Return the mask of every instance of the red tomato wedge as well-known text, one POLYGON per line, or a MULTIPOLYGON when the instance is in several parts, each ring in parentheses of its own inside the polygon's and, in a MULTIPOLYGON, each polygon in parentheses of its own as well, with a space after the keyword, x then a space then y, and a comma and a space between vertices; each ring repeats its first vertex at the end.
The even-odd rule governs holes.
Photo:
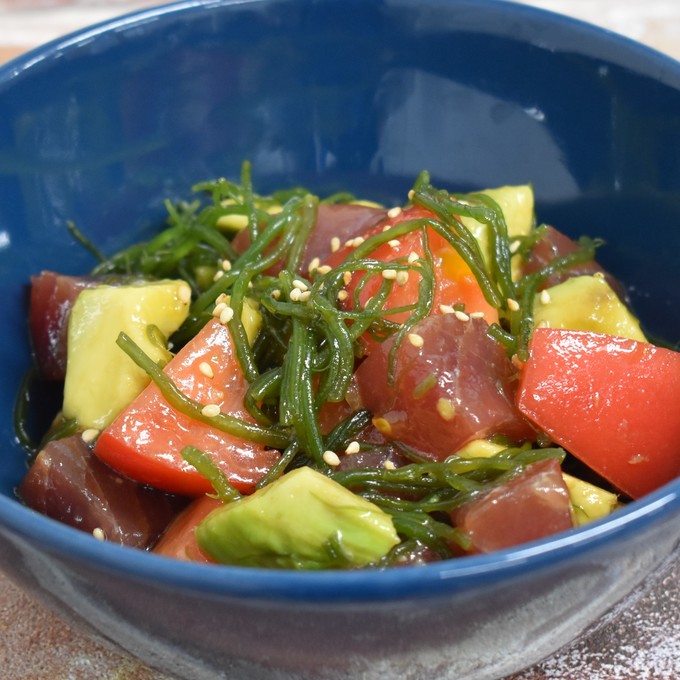
POLYGON ((506 484, 496 487, 481 497, 468 503, 452 513, 453 524, 464 531, 472 540, 474 552, 486 553, 543 538, 573 527, 569 494, 557 460, 547 460, 528 466, 523 472, 506 484))
POLYGON ((223 505, 222 501, 211 496, 206 495, 196 499, 170 523, 153 549, 154 553, 177 559, 201 563, 215 563, 215 560, 201 549, 195 535, 195 529, 204 518, 214 510, 223 505))
MULTIPOLYGON (((279 457, 279 453, 252 442, 241 440, 208 425, 194 420, 171 407, 152 382, 141 394, 97 439, 94 451, 99 458, 128 477, 170 492, 193 496, 212 492, 212 487, 206 478, 181 458, 181 450, 188 445, 193 445, 211 456, 214 462, 228 477, 231 484, 241 491, 248 492, 279 457)), ((252 422, 242 404, 247 386, 234 352, 231 336, 226 327, 213 318, 173 359, 164 369, 180 390, 192 399, 203 404, 218 404, 221 411, 252 422), (205 363, 211 368, 212 377, 208 377, 200 367, 205 363)))
POLYGON ((388 380, 389 354, 394 342, 392 338, 379 345, 361 364, 356 375, 362 402, 377 418, 373 421, 387 438, 401 441, 419 450, 430 459, 441 460, 454 453, 470 440, 502 433, 515 440, 533 439, 535 434, 514 404, 517 372, 500 345, 487 334, 487 324, 481 319, 460 320, 453 314, 430 316, 415 326, 412 335, 402 341, 396 353, 393 385, 388 380))
POLYGON ((680 474, 680 417, 677 410, 680 399, 680 353, 649 344, 597 333, 541 328, 536 328, 529 347, 530 355, 521 373, 517 406, 532 421, 551 436, 554 440, 628 496, 638 498, 658 488, 680 474))
MULTIPOLYGON (((435 287, 432 314, 439 314, 441 305, 451 306, 462 305, 467 313, 482 313, 488 324, 499 320, 497 311, 487 302, 477 281, 469 267, 452 246, 440 235, 432 229, 427 228, 427 239, 433 260, 435 287)), ((412 252, 420 258, 424 257, 425 249, 422 230, 416 230, 388 243, 383 244, 370 253, 369 258, 386 262, 399 260, 405 263, 412 252)), ((419 285, 421 277, 411 270, 406 281, 395 283, 384 305, 385 311, 417 303, 420 294, 419 285)), ((415 206, 401 211, 398 215, 384 219, 364 234, 365 239, 381 232, 386 228, 409 220, 434 218, 433 213, 421 207, 415 206)), ((383 275, 377 274, 364 284, 358 296, 359 302, 363 306, 377 293, 383 282, 383 275)), ((333 267, 338 266, 350 256, 356 246, 350 242, 331 255, 325 263, 333 267)), ((352 306, 354 294, 364 272, 355 272, 346 288, 349 295, 345 304, 352 306)), ((408 319, 410 312, 398 312, 386 317, 401 324, 408 319)), ((366 337, 367 352, 376 344, 366 337)))

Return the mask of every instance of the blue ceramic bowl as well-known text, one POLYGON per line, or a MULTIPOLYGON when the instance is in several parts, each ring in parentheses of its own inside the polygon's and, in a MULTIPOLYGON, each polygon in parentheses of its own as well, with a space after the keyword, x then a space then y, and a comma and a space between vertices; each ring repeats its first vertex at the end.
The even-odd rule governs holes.
POLYGON ((56 608, 161 669, 186 678, 428 679, 497 678, 543 658, 583 631, 672 555, 680 539, 680 480, 598 524, 509 551, 382 573, 295 573, 184 564, 104 543, 31 512, 15 501, 13 490, 25 471, 25 456, 14 438, 11 415, 14 396, 29 359, 26 328, 26 285, 30 275, 45 267, 75 274, 94 264, 66 235, 65 222, 71 219, 107 252, 148 233, 164 216, 163 199, 186 197, 192 182, 220 175, 237 177, 242 159, 251 159, 260 191, 302 183, 322 193, 346 188, 364 196, 400 202, 418 171, 429 168, 436 183, 461 190, 511 183, 533 182, 539 216, 570 233, 602 236, 609 242, 601 257, 605 265, 630 284, 633 301, 645 325, 673 340, 680 338, 680 274, 680 65, 646 48, 591 26, 530 8, 489 0, 262 0, 227 2, 198 0, 138 13, 50 43, 0 68, 0 280, 4 298, 0 390, 0 568, 56 608))

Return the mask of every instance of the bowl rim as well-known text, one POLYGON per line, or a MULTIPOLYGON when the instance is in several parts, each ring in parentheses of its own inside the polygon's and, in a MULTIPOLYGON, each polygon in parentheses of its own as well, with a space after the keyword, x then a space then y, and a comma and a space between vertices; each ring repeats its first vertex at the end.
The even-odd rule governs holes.
POLYGON ((537 573, 541 570, 586 554, 592 553, 618 539, 624 540, 680 511, 680 479, 676 479, 641 500, 634 501, 607 518, 539 540, 486 554, 468 556, 416 566, 407 566, 389 569, 302 571, 190 563, 119 545, 95 540, 87 533, 46 517, 10 498, 0 494, 0 524, 24 542, 34 543, 59 559, 79 561, 104 572, 125 573, 126 577, 160 586, 214 596, 228 596, 240 599, 264 598, 270 603, 292 601, 313 603, 370 602, 405 600, 440 595, 513 577, 531 571, 537 573))
MULTIPOLYGON (((288 2, 292 0, 165 0, 161 4, 137 9, 77 29, 32 48, 0 65, 0 84, 43 62, 59 56, 63 50, 85 45, 103 33, 126 30, 154 20, 167 18, 179 13, 195 11, 207 11, 232 5, 237 6, 288 2)), ((546 20, 600 40, 617 43, 625 49, 656 60, 660 66, 672 66, 679 64, 679 60, 651 46, 603 26, 599 26, 581 18, 570 16, 546 7, 526 4, 520 0, 400 0, 400 5, 421 7, 426 2, 433 6, 465 5, 477 8, 484 6, 503 12, 546 20)), ((343 0, 324 0, 324 2, 343 2, 343 0)), ((314 0, 297 0, 305 3, 314 0)))
MULTIPOLYGON (((485 555, 476 555, 423 565, 384 570, 328 571, 298 571, 186 563, 135 549, 93 540, 88 534, 57 522, 24 506, 16 499, 0 494, 0 525, 19 540, 40 546, 59 559, 77 561, 109 573, 125 573, 126 577, 179 590, 244 599, 262 598, 270 602, 373 602, 439 595, 532 571, 536 571, 596 550, 618 539, 624 539, 647 527, 661 522, 673 514, 680 514, 680 482, 679 478, 643 498, 633 502, 613 515, 584 526, 543 539, 485 555)), ((62 55, 64 51, 83 46, 103 34, 134 28, 153 20, 164 20, 185 12, 206 11, 232 5, 272 3, 278 0, 180 0, 134 11, 82 28, 32 49, 0 66, 0 90, 13 79, 62 55)), ((629 53, 635 53, 653 61, 663 70, 666 66, 680 76, 680 62, 653 48, 610 30, 551 10, 507 0, 426 0, 433 5, 459 4, 487 7, 557 23, 608 44, 612 43, 629 53)), ((402 0, 402 4, 422 6, 424 0, 402 0)))

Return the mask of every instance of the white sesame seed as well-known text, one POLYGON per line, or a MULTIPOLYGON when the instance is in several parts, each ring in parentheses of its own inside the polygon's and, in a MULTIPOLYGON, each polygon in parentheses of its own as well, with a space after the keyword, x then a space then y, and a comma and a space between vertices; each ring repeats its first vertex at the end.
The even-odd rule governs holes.
POLYGON ((507 306, 510 311, 518 311, 520 308, 520 306, 516 299, 510 298, 508 298, 506 302, 507 306))
POLYGON ((224 325, 230 322, 233 318, 234 314, 234 309, 226 305, 220 314, 219 319, 220 323, 224 325))
POLYGON ((449 399, 445 398, 440 398, 437 402, 436 408, 438 413, 443 420, 447 421, 451 421, 455 414, 455 410, 453 402, 449 399))
POLYGON ((454 313, 455 310, 454 310, 453 306, 444 304, 440 304, 439 309, 442 314, 450 314, 454 313))
POLYGON ((309 289, 305 291, 301 291, 299 296, 299 300, 300 302, 304 302, 308 301, 311 297, 312 293, 309 289))
POLYGON ((293 286, 301 291, 305 291, 309 290, 308 284, 299 279, 295 279, 292 283, 293 286))
POLYGON ((346 241, 345 244, 346 247, 350 247, 355 248, 362 244, 365 240, 362 236, 358 236, 353 238, 346 241))
POLYGON ((350 271, 346 271, 343 275, 343 282, 345 286, 349 285, 352 279, 352 274, 350 271))
POLYGON ((545 305, 549 304, 551 301, 551 297, 549 291, 545 289, 541 291, 540 296, 540 302, 545 305))
POLYGON ((227 259, 223 259, 221 263, 221 265, 222 269, 226 272, 230 271, 232 268, 232 263, 227 259))
POLYGON ((423 346, 424 342, 423 337, 418 334, 412 333, 408 335, 409 342, 415 347, 419 348, 423 346))
POLYGON ((314 257, 309 264, 308 271, 311 273, 319 268, 320 264, 320 258, 318 257, 314 257))
POLYGON ((409 273, 410 272, 402 270, 398 272, 396 277, 396 281, 399 286, 402 286, 406 284, 409 278, 409 273))
POLYGON ((412 188, 410 191, 409 189, 408 196, 409 200, 411 200, 413 199, 415 195, 415 192, 412 188))
POLYGON ((515 254, 519 249, 520 245, 520 241, 513 241, 510 245, 509 249, 511 254, 515 254))
POLYGON ((413 251, 409 254, 408 259, 408 263, 411 264, 415 263, 419 258, 419 255, 415 252, 413 251))
POLYGON ((94 538, 100 541, 105 541, 106 537, 105 533, 101 527, 95 527, 97 528, 93 529, 92 534, 94 538))
POLYGON ((390 423, 387 419, 379 417, 380 418, 373 418, 372 421, 373 424, 380 433, 386 436, 391 436, 392 428, 390 423))
POLYGON ((383 233, 390 230, 391 229, 393 225, 387 224, 382 229, 382 231, 383 233))
POLYGON ((222 270, 218 270, 215 274, 213 278, 213 281, 217 281, 221 278, 223 277, 225 272, 222 270))
POLYGON ((206 404, 201 410, 202 415, 206 417, 212 418, 220 414, 220 409, 219 405, 215 404, 206 404))
POLYGON ((383 468, 386 470, 395 470, 396 466, 394 462, 388 459, 386 459, 383 463, 383 468))
POLYGON ((332 467, 336 467, 340 465, 340 459, 336 453, 330 450, 326 450, 322 455, 322 457, 325 463, 332 467))
POLYGON ((401 244, 399 240, 397 239, 392 239, 388 241, 388 245, 393 248, 398 248, 400 245, 401 244))
POLYGON ((281 290, 277 289, 275 289, 271 291, 271 294, 272 298, 277 299, 279 299, 281 296, 281 290))
POLYGON ((181 285, 178 289, 178 296, 181 302, 187 304, 191 302, 191 295, 192 297, 191 288, 187 285, 181 285))
POLYGON ((219 317, 221 314, 228 306, 225 302, 221 302, 217 304, 216 305, 212 313, 214 317, 219 317))
POLYGON ((387 212, 387 216, 391 219, 393 219, 399 216, 402 212, 402 208, 398 206, 392 208, 387 212))
POLYGON ((336 252, 340 249, 341 243, 339 237, 335 236, 336 237, 331 238, 330 243, 331 252, 336 252))
POLYGON ((464 312, 460 310, 455 310, 454 313, 455 317, 459 320, 463 322, 467 322, 470 318, 469 315, 464 312))
POLYGON ((99 435, 99 430, 94 428, 88 428, 81 433, 81 438, 87 443, 91 442, 99 435))
POLYGON ((347 454, 354 454, 359 452, 360 450, 360 446, 359 442, 355 440, 349 443, 345 450, 346 455, 347 454))
POLYGON ((330 265, 322 265, 316 268, 316 270, 318 274, 322 276, 330 272, 332 268, 331 267, 330 265))
POLYGON ((349 295, 348 291, 344 289, 340 289, 337 294, 337 299, 342 302, 343 301, 347 300, 347 299, 349 295))
POLYGON ((382 271, 382 277, 387 280, 396 280, 397 275, 397 271, 394 269, 386 269, 382 271))
POLYGON ((294 302, 296 302, 300 300, 300 295, 301 297, 302 291, 298 288, 293 288, 290 293, 289 295, 289 299, 294 302))
POLYGON ((481 319, 485 317, 485 313, 482 311, 474 311, 476 312, 471 312, 469 315, 471 319, 481 319))
POLYGON ((199 371, 205 376, 209 378, 214 378, 214 373, 212 368, 209 363, 204 361, 199 364, 199 371))
POLYGON ((220 293, 216 299, 214 304, 228 303, 229 301, 229 296, 228 296, 224 293, 220 293))

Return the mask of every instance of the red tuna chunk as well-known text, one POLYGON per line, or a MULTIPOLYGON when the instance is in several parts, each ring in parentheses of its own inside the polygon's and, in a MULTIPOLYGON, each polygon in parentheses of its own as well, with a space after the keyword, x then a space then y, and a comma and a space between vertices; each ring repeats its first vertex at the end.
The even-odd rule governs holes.
POLYGON ((531 465, 509 482, 468 503, 452 513, 453 523, 471 538, 475 552, 487 553, 546 537, 573 527, 569 494, 557 460, 545 460, 531 465))
POLYGON ((96 286, 99 282, 93 278, 62 275, 49 271, 44 271, 31 279, 30 311, 29 315, 31 335, 35 357, 41 375, 48 380, 63 380, 65 376, 67 353, 66 349, 67 341, 68 323, 72 307, 81 290, 96 286))
POLYGON ((379 420, 373 420, 386 437, 403 442, 419 450, 430 459, 442 460, 473 439, 499 434, 518 440, 533 438, 533 430, 514 404, 517 379, 516 370, 498 343, 487 335, 487 322, 481 319, 460 320, 453 314, 431 316, 417 324, 413 332, 422 342, 422 346, 416 346, 406 338, 397 349, 393 385, 388 384, 389 353, 393 343, 392 339, 385 341, 364 360, 356 374, 363 403, 379 420))
MULTIPOLYGON (((310 263, 317 256, 322 263, 332 253, 331 240, 336 236, 341 244, 357 235, 363 235, 381 220, 386 214, 386 209, 354 204, 320 204, 318 208, 316 223, 306 243, 301 261, 300 270, 302 274, 307 275, 310 263)), ((237 252, 242 253, 247 249, 250 244, 249 235, 247 229, 242 229, 233 240, 233 245, 237 252)), ((282 260, 271 268, 268 273, 275 275, 283 268, 284 264, 282 260)))
POLYGON ((93 456, 89 446, 79 434, 67 438, 50 442, 38 455, 18 490, 19 496, 29 507, 56 520, 87 532, 101 529, 106 540, 120 544, 140 548, 150 547, 187 501, 143 486, 119 474, 93 456))

